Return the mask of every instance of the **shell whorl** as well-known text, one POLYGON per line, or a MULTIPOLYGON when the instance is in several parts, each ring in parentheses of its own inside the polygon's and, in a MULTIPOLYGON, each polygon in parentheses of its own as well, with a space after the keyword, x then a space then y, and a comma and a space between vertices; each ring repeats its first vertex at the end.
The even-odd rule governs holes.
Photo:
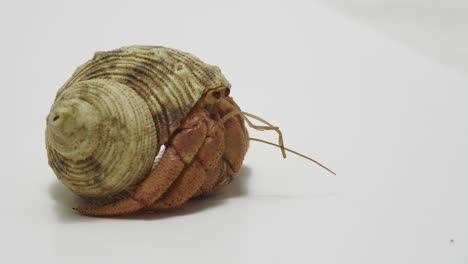
POLYGON ((207 89, 231 86, 217 66, 206 64, 191 54, 174 49, 157 46, 130 46, 111 51, 97 52, 92 59, 80 67, 58 92, 58 96, 72 84, 83 80, 96 79, 109 79, 123 84, 129 87, 139 94, 147 104, 151 112, 158 131, 158 139, 161 144, 165 143, 177 126, 178 121, 182 120, 196 103, 207 89))
POLYGON ((160 146, 164 144, 207 89, 219 87, 230 87, 229 83, 224 77, 218 67, 206 64, 197 58, 187 53, 173 49, 156 46, 130 46, 115 50, 96 53, 93 58, 78 68, 72 76, 60 89, 47 119, 46 142, 50 165, 60 180, 75 193, 86 198, 110 200, 132 192, 137 184, 148 174, 160 146))
POLYGON ((155 127, 150 112, 145 103, 134 91, 123 85, 110 80, 91 80, 79 82, 73 85, 56 100, 47 119, 46 139, 50 165, 56 173, 58 177, 66 186, 79 195, 89 198, 114 195, 128 189, 137 181, 141 180, 149 171, 157 150, 158 145, 155 127))

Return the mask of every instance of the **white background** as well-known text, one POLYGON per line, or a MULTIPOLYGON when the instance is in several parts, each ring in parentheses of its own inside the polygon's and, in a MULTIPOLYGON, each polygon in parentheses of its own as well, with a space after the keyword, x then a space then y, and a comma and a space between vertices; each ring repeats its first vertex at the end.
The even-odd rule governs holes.
MULTIPOLYGON (((357 263, 468 263, 468 118, 468 5, 466 1, 390 0, 338 0, 290 1, 188 1, 183 3, 178 1, 74 1, 4 1, 0 4, 1 138, 1 173, 0 263, 357 263), (222 193, 164 214, 143 215, 114 219, 84 217, 71 210, 76 198, 57 181, 47 162, 44 141, 45 119, 57 90, 80 64, 84 63, 97 50, 108 50, 131 44, 164 45, 191 52, 209 63, 219 65, 233 86, 232 95, 244 110, 261 116, 282 128, 287 146, 319 159, 339 174, 334 176, 307 161, 291 155, 284 161, 277 149, 253 141, 238 179, 222 193)), ((274 141, 274 133, 251 133, 255 136, 274 141)))

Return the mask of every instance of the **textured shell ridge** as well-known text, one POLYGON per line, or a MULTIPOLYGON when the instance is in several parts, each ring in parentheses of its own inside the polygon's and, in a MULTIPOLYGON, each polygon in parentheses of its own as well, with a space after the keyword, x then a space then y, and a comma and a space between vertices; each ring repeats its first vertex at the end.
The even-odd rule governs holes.
POLYGON ((149 171, 157 149, 156 129, 150 114, 149 110, 141 111, 147 109, 145 102, 132 90, 125 87, 121 84, 108 80, 86 80, 72 85, 60 95, 54 104, 48 118, 48 125, 46 131, 46 145, 49 158, 49 164, 56 173, 58 179, 65 183, 74 192, 84 197, 92 197, 106 195, 110 197, 131 187, 136 181, 140 181, 149 171), (105 177, 112 174, 115 177, 105 177))
POLYGON ((160 46, 127 46, 116 50, 96 52, 93 58, 79 68, 60 90, 59 94, 73 83, 87 79, 111 79, 128 86, 134 90, 148 103, 158 130, 160 144, 165 144, 172 131, 167 130, 186 116, 207 89, 223 86, 230 87, 229 83, 224 77, 218 67, 206 64, 191 54, 174 49, 160 46))

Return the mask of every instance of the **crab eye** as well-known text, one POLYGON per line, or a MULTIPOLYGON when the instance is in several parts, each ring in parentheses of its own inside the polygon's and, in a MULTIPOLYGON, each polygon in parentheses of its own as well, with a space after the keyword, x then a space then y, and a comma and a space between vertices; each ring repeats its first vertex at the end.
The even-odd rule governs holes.
POLYGON ((215 91, 211 94, 217 99, 220 99, 221 97, 221 92, 219 91, 215 91))
POLYGON ((226 88, 225 91, 225 96, 229 96, 230 92, 230 88, 226 88))

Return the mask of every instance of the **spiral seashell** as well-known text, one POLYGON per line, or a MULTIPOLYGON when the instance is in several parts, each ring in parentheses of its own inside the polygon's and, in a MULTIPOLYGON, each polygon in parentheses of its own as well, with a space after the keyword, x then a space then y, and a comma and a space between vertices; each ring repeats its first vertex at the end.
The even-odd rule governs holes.
POLYGON ((50 165, 60 181, 75 193, 85 198, 97 201, 101 199, 112 200, 133 192, 135 188, 148 174, 161 145, 165 144, 184 118, 201 97, 207 89, 230 86, 218 67, 206 64, 190 54, 169 48, 149 46, 130 46, 107 52, 97 52, 91 60, 80 66, 58 92, 47 119, 46 144, 50 165))

